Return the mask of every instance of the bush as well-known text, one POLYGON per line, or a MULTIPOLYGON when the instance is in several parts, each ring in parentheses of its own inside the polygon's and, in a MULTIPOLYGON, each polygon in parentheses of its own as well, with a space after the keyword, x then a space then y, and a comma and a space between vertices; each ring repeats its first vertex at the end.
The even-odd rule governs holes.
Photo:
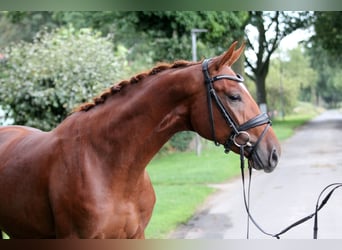
POLYGON ((183 131, 185 132, 180 132, 174 135, 170 140, 170 145, 174 148, 179 151, 186 151, 189 147, 189 145, 191 141, 194 137, 194 133, 189 131, 183 131))
POLYGON ((76 105, 89 100, 105 88, 122 78, 126 61, 126 50, 120 46, 116 51, 110 37, 101 37, 101 34, 89 29, 82 29, 77 31, 71 27, 62 27, 50 33, 45 30, 39 32, 32 43, 22 42, 12 45, 5 49, 5 54, 7 59, 6 64, 2 65, 3 73, 0 79, 0 105, 5 111, 7 117, 13 118, 16 124, 31 126, 46 130, 50 130, 63 120, 76 105))

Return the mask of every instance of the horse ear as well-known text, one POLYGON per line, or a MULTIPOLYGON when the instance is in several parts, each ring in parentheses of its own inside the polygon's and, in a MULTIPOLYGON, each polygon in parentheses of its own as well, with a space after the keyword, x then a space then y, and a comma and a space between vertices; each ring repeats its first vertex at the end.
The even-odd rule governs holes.
POLYGON ((237 61, 243 51, 245 47, 245 43, 243 43, 239 49, 235 51, 235 48, 238 42, 236 41, 235 41, 224 54, 220 56, 218 61, 216 64, 216 69, 218 69, 225 65, 231 66, 232 65, 237 61))
POLYGON ((234 64, 239 58, 243 52, 245 48, 245 43, 244 41, 238 50, 237 48, 236 52, 235 50, 232 56, 228 62, 228 64, 227 62, 228 66, 230 66, 234 64))

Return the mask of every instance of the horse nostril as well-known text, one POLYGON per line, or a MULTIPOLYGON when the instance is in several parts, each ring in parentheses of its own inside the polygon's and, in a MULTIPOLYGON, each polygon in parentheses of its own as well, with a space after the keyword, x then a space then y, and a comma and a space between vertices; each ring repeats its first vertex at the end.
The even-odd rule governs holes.
POLYGON ((277 165, 279 158, 278 154, 276 149, 273 149, 270 156, 269 163, 271 167, 275 167, 277 165))

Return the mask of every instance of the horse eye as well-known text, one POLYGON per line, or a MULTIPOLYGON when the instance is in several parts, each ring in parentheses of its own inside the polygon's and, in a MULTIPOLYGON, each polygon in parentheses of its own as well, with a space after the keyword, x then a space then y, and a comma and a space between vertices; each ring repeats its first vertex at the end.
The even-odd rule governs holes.
POLYGON ((238 94, 234 94, 236 95, 228 95, 228 98, 232 101, 241 101, 241 96, 238 94))

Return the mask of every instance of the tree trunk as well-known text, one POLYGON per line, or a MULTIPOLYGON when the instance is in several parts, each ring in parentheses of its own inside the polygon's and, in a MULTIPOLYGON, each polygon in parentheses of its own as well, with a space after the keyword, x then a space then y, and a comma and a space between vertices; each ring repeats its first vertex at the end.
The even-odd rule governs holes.
POLYGON ((246 58, 246 62, 251 71, 248 76, 255 82, 257 93, 257 102, 263 112, 267 112, 266 104, 267 100, 265 83, 269 68, 270 57, 278 47, 281 40, 286 36, 297 29, 297 28, 306 27, 306 23, 301 20, 302 16, 296 17, 285 12, 249 11, 249 17, 247 20, 249 25, 253 26, 258 31, 256 36, 254 31, 250 33, 252 34, 249 38, 247 34, 247 44, 254 54, 255 56, 252 61, 246 58))
POLYGON ((256 77, 256 81, 257 97, 257 102, 258 104, 267 103, 266 86, 265 84, 266 80, 264 76, 257 75, 256 77))
POLYGON ((267 98, 266 83, 266 79, 269 69, 269 64, 270 60, 268 57, 265 62, 259 65, 258 64, 258 69, 256 74, 255 72, 255 81, 257 93, 257 102, 259 105, 262 111, 263 112, 267 113, 267 98))

